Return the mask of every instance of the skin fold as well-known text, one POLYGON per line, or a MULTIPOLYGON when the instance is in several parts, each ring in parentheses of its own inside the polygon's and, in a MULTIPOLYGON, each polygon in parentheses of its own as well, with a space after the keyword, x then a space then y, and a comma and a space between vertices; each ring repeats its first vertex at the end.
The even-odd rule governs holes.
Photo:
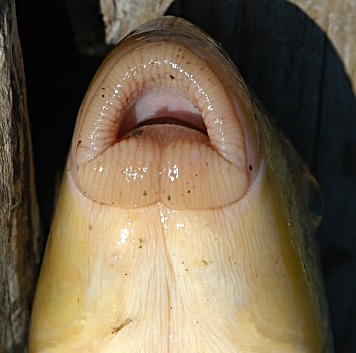
POLYGON ((35 297, 30 330, 30 352, 252 352, 332 352, 327 309, 312 236, 318 223, 318 216, 310 212, 311 198, 319 192, 317 185, 294 150, 269 121, 256 100, 251 96, 240 75, 223 50, 207 35, 186 21, 172 17, 164 17, 141 26, 120 43, 104 62, 90 85, 79 112, 35 297))

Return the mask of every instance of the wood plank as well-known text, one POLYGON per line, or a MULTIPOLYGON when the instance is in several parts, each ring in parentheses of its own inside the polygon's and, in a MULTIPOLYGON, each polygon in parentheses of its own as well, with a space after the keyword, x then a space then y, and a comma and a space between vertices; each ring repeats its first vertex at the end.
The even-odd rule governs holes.
POLYGON ((27 115, 25 85, 21 51, 17 31, 15 8, 14 0, 3 0, 0 10, 0 206, 0 352, 21 352, 26 351, 29 318, 30 310, 40 258, 39 220, 35 194, 33 171, 29 120, 27 115))

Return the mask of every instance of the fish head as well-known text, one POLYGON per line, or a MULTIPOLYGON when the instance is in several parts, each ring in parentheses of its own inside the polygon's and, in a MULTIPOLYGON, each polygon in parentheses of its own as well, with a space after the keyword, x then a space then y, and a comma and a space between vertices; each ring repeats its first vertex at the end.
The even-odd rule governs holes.
POLYGON ((244 82, 241 75, 220 45, 199 29, 185 20, 173 17, 163 17, 140 26, 119 43, 103 63, 92 80, 79 111, 67 164, 38 284, 32 317, 30 352, 69 352, 81 350, 89 352, 295 352, 330 352, 331 348, 326 305, 312 239, 319 213, 310 216, 309 194, 318 194, 318 187, 296 152, 276 129, 244 82))

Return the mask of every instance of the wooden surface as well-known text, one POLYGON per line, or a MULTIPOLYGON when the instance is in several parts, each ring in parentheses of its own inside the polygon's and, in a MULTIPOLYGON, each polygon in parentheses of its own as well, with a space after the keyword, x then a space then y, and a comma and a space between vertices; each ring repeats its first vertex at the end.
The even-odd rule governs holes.
POLYGON ((144 1, 140 0, 100 0, 100 8, 105 28, 105 43, 114 45, 136 27, 143 23, 161 16, 165 13, 168 8, 173 1, 174 0, 148 0, 144 1))
POLYGON ((40 257, 39 244, 39 227, 33 175, 29 122, 27 113, 22 58, 17 32, 14 2, 10 0, 3 0, 0 7, 0 353, 26 351, 26 345, 30 310, 40 257))
MULTIPOLYGON (((176 0, 168 12, 185 17, 211 34, 223 44, 238 65, 245 79, 257 94, 279 127, 292 141, 318 179, 323 189, 325 202, 324 217, 317 236, 319 242, 325 283, 330 305, 331 321, 335 338, 336 352, 356 352, 356 135, 355 63, 356 59, 356 0, 296 0, 290 1, 280 0, 176 0)), ((38 0, 17 0, 20 34, 24 51, 30 111, 33 130, 37 181, 42 217, 47 229, 51 219, 56 176, 63 167, 78 107, 88 83, 101 59, 90 58, 80 55, 75 49, 67 11, 61 0, 42 3, 38 0)))

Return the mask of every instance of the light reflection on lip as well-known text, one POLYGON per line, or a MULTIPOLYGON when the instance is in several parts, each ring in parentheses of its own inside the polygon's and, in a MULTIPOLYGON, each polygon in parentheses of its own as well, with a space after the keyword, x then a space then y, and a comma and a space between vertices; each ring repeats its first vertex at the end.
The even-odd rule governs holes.
POLYGON ((126 243, 126 241, 129 235, 129 230, 125 228, 121 230, 120 235, 120 240, 121 238, 120 242, 121 244, 126 243))
POLYGON ((177 180, 179 176, 179 169, 177 165, 178 164, 174 164, 173 168, 172 169, 168 169, 168 175, 169 179, 173 182, 176 178, 177 180))
POLYGON ((178 230, 182 230, 185 226, 185 224, 178 222, 176 224, 176 229, 178 230))

